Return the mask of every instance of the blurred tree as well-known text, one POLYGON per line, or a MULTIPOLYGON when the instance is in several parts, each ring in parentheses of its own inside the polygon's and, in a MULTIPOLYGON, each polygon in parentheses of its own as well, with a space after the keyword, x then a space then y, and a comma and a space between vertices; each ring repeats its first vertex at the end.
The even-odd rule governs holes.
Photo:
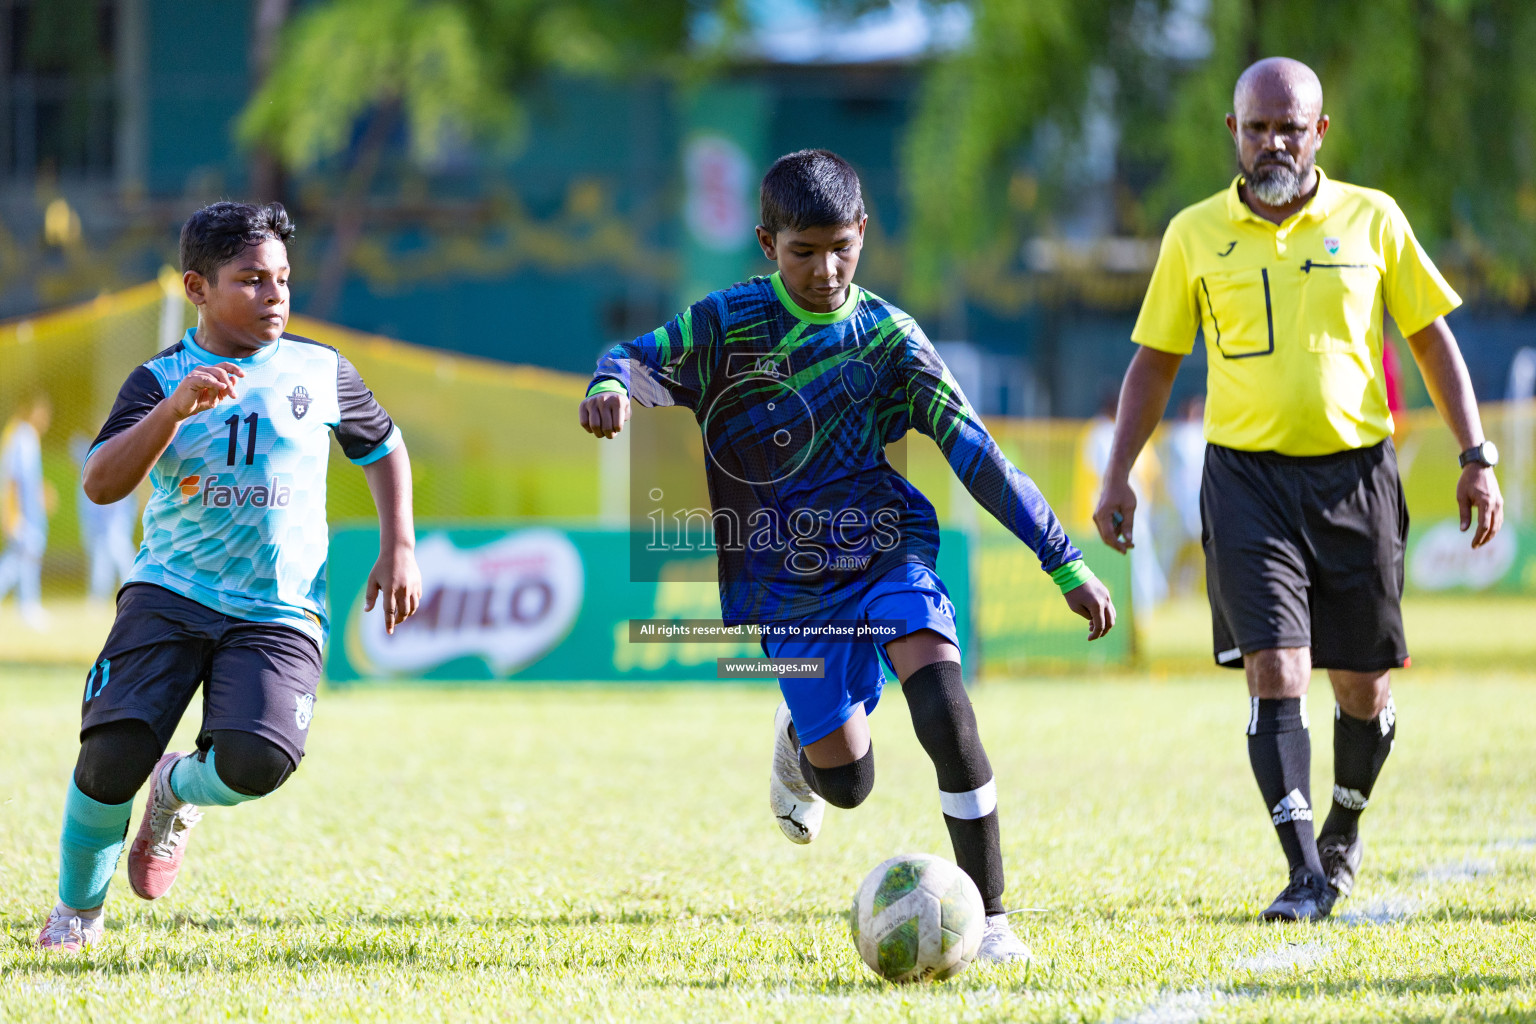
POLYGON ((1106 113, 1119 137, 1110 187, 1118 232, 1154 237, 1175 211, 1220 189, 1236 170, 1232 144, 1223 124, 1235 78, 1249 62, 1279 53, 1308 62, 1322 77, 1332 128, 1319 162, 1335 177, 1386 190, 1405 208, 1420 237, 1466 288, 1519 308, 1530 304, 1536 284, 1536 61, 1536 5, 1522 0, 1376 0, 1368 5, 1304 0, 974 0, 973 45, 935 64, 927 79, 902 157, 913 210, 908 297, 916 307, 935 308, 971 280, 992 278, 1018 263, 1022 241, 1059 228, 1057 215, 1085 185, 1084 161, 1098 114, 1106 113))
MULTIPOLYGON (((367 197, 389 138, 403 125, 409 157, 422 164, 437 160, 450 145, 472 141, 493 146, 513 144, 522 128, 517 93, 537 75, 551 70, 590 75, 685 68, 690 19, 700 6, 688 0, 319 0, 306 6, 283 28, 269 73, 243 112, 237 131, 246 145, 273 153, 286 172, 306 172, 334 158, 347 157, 345 186, 327 207, 335 224, 308 312, 326 317, 338 301, 350 258, 365 226, 367 197)), ((715 3, 727 24, 734 22, 734 2, 715 3)))
MULTIPOLYGON (((256 0, 253 29, 248 56, 248 63, 253 81, 264 84, 269 78, 277 52, 278 39, 291 9, 291 0, 256 0)), ((285 201, 287 188, 282 163, 269 147, 258 142, 252 149, 251 192, 256 201, 285 201)))

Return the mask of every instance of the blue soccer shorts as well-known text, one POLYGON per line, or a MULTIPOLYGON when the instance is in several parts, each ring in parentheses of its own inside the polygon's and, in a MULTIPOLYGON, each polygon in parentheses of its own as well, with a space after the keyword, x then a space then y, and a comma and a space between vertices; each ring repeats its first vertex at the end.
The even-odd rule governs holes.
MULTIPOLYGON (((862 704, 867 715, 873 712, 884 688, 883 666, 895 674, 881 641, 793 640, 774 636, 763 639, 762 646, 769 658, 824 658, 825 678, 780 678, 780 687, 802 745, 812 743, 834 732, 852 716, 855 706, 862 704)), ((899 636, 929 628, 959 647, 954 605, 941 579, 931 568, 917 563, 904 563, 887 572, 857 596, 813 619, 799 620, 804 628, 832 620, 851 622, 894 620, 902 624, 899 636)))

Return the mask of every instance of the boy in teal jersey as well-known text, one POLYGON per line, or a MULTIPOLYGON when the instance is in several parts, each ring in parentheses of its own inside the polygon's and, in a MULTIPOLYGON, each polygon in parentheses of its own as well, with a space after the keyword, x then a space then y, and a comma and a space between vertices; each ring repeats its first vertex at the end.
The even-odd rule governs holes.
POLYGON ((1090 641, 1113 627, 1114 607, 1034 484, 1004 457, 920 328, 904 312, 852 283, 867 220, 854 169, 831 152, 814 149, 778 159, 762 181, 758 242, 779 271, 708 295, 662 328, 615 347, 600 361, 578 415, 583 429, 609 439, 622 429, 634 400, 645 406, 683 405, 694 412, 703 433, 724 620, 764 627, 764 652, 776 659, 823 659, 823 678, 780 678, 784 701, 777 711, 769 806, 786 837, 808 844, 819 832, 826 802, 851 809, 873 789, 873 756, 867 719, 883 687, 882 663, 900 680, 918 737, 936 766, 941 805, 958 863, 978 885, 988 919, 980 956, 1001 962, 1030 956, 1006 923, 995 785, 962 678, 953 604, 935 569, 939 537, 934 507, 886 460, 885 447, 915 428, 933 438, 973 497, 1037 553, 1073 611, 1090 620, 1090 641))
POLYGON ((58 902, 38 935, 41 948, 76 952, 102 937, 104 898, 126 839, 135 793, 151 783, 143 820, 129 853, 129 885, 141 898, 156 899, 172 887, 201 805, 232 805, 267 795, 283 783, 302 759, 325 643, 326 469, 332 434, 351 461, 363 467, 380 516, 382 550, 368 581, 367 609, 382 595, 387 630, 414 613, 422 589, 414 553, 409 459, 398 430, 347 360, 333 348, 285 333, 289 310, 286 241, 294 231, 283 207, 219 202, 196 212, 180 236, 185 291, 199 311, 198 327, 131 373, 83 466, 84 492, 99 505, 118 501, 149 479, 154 490, 144 513, 144 541, 118 600, 115 624, 84 686, 80 751, 65 801, 58 902), (203 688, 203 716, 196 754, 164 753, 171 736, 199 686, 203 688))

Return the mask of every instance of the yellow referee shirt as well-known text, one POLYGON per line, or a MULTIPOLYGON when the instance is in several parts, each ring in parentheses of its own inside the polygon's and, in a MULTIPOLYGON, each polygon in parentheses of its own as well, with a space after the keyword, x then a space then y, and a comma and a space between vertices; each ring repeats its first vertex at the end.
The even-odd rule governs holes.
POLYGON ((1197 328, 1203 333, 1209 361, 1204 425, 1206 440, 1226 447, 1301 456, 1326 454, 1374 445, 1394 430, 1381 371, 1385 313, 1389 312, 1405 335, 1413 334, 1460 305, 1460 300, 1419 246, 1403 213, 1386 193, 1330 180, 1319 168, 1319 187, 1307 205, 1278 226, 1256 215, 1238 196, 1239 177, 1224 191, 1181 211, 1170 224, 1131 339, 1140 345, 1184 355, 1192 351, 1197 328))

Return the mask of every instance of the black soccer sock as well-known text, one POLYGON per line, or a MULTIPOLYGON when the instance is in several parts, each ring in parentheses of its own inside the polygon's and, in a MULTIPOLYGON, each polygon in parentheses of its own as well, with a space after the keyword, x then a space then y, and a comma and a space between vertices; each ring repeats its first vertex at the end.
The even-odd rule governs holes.
POLYGON ((1338 834, 1352 838, 1357 832, 1359 817, 1367 805, 1375 782, 1395 742, 1395 705, 1389 695, 1385 708, 1374 719, 1362 720, 1346 715, 1336 704, 1333 738, 1335 774, 1332 805, 1320 835, 1338 834))
POLYGON ((971 877, 982 894, 986 915, 1002 914, 1004 883, 995 785, 990 764, 981 742, 974 712, 964 686, 960 664, 944 660, 918 669, 902 683, 918 740, 934 762, 939 785, 941 805, 958 866, 971 877))
POLYGON ((864 755, 852 763, 829 768, 820 768, 811 764, 803 748, 799 751, 800 766, 803 777, 812 790, 833 806, 849 809, 859 806, 869 795, 873 788, 875 775, 872 741, 870 746, 864 755))
POLYGON ((1253 697, 1247 733, 1250 763, 1291 870, 1303 865, 1320 878, 1323 874, 1314 836, 1313 811, 1310 801, 1310 767, 1311 749, 1304 698, 1265 699, 1253 697))

